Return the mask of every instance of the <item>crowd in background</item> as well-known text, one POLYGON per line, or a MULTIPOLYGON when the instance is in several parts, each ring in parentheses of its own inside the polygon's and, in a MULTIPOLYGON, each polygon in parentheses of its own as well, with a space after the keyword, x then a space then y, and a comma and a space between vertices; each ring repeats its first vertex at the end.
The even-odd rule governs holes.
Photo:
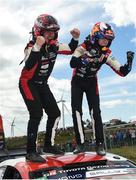
POLYGON ((125 146, 136 145, 136 128, 129 128, 127 129, 117 130, 113 133, 107 133, 106 136, 107 148, 111 148, 116 147, 125 146))
MULTIPOLYGON (((133 128, 117 129, 117 128, 113 130, 105 130, 104 135, 105 133, 105 138, 106 142, 105 144, 107 149, 115 148, 123 146, 132 146, 136 145, 136 127, 131 127, 133 128)), ((61 148, 67 152, 73 151, 76 147, 76 143, 75 138, 71 139, 68 139, 66 143, 58 144, 61 148)), ((93 150, 95 146, 95 140, 93 138, 93 134, 91 131, 89 135, 89 133, 86 134, 86 139, 85 143, 87 151, 88 150, 93 150)), ((68 128, 64 130, 70 135, 68 136, 72 136, 72 128, 68 128)), ((60 134, 64 131, 63 128, 61 129, 59 129, 58 134, 60 134)))

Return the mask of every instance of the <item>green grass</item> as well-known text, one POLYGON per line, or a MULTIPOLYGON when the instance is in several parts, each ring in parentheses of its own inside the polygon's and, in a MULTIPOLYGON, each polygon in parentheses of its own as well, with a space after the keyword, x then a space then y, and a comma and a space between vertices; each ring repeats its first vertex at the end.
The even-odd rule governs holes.
POLYGON ((136 146, 122 146, 124 147, 115 148, 108 150, 110 149, 106 150, 111 153, 117 154, 127 158, 135 162, 136 162, 136 146))

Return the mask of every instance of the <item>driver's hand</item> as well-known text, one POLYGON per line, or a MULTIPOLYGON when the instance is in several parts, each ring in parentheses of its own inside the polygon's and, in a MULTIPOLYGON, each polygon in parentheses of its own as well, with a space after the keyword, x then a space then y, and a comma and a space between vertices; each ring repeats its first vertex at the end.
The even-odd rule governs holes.
POLYGON ((78 39, 80 35, 80 30, 76 28, 75 28, 69 32, 71 33, 71 34, 73 38, 78 39))
POLYGON ((42 46, 45 42, 45 40, 43 36, 37 36, 36 40, 36 44, 39 48, 40 50, 42 46))
POLYGON ((132 62, 133 58, 134 60, 134 54, 136 54, 132 51, 127 51, 127 60, 128 62, 132 62))

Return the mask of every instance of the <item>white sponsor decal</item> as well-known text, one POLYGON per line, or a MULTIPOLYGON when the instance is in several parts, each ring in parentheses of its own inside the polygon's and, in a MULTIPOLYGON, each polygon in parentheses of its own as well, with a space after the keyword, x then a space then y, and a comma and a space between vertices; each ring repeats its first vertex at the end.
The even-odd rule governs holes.
POLYGON ((44 70, 40 70, 40 73, 47 73, 48 70, 46 69, 44 70))
POLYGON ((53 58, 57 55, 55 53, 51 52, 49 54, 50 58, 53 58))
POLYGON ((58 179, 60 180, 61 179, 66 179, 64 180, 71 179, 82 179, 82 174, 76 174, 74 175, 64 176, 58 179))
POLYGON ((49 64, 44 64, 46 65, 42 65, 41 68, 42 69, 47 69, 49 66, 49 64))
POLYGON ((97 169, 95 170, 104 168, 106 169, 109 168, 115 169, 113 168, 130 168, 130 165, 128 164, 108 164, 110 165, 105 165, 91 166, 87 166, 87 170, 92 170, 97 169))
POLYGON ((46 57, 42 56, 41 61, 44 61, 49 59, 46 57))
POLYGON ((124 174, 128 174, 129 172, 129 170, 125 168, 126 169, 111 169, 113 170, 110 169, 104 170, 90 171, 86 172, 86 178, 95 177, 104 176, 115 175, 124 174))

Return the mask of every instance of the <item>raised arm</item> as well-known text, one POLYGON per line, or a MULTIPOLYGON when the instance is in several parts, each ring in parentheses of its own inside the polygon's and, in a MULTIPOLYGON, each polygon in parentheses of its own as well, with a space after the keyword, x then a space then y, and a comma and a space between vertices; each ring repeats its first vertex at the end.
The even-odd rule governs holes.
POLYGON ((128 51, 127 54, 127 61, 125 65, 120 65, 120 64, 117 59, 114 59, 116 58, 110 55, 107 60, 106 64, 110 66, 115 72, 121 76, 125 77, 123 76, 125 76, 131 71, 133 59, 134 59, 134 52, 130 51, 128 51))
POLYGON ((72 38, 69 44, 60 43, 59 45, 58 54, 68 54, 66 55, 71 54, 74 52, 78 45, 78 40, 80 35, 80 31, 78 29, 74 28, 74 29, 70 31, 70 32, 72 36, 72 38))
POLYGON ((25 66, 27 69, 31 69, 37 62, 39 58, 40 59, 42 57, 42 53, 41 55, 40 50, 42 46, 45 42, 45 40, 42 36, 38 36, 35 43, 32 41, 29 42, 26 47, 24 52, 25 54, 25 56, 22 62, 21 63, 24 61, 25 62, 25 66))

